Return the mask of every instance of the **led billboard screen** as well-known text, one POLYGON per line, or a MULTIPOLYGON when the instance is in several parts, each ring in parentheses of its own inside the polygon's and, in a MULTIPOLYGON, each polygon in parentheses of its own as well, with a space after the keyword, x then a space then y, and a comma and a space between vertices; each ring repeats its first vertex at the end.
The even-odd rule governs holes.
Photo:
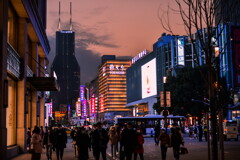
POLYGON ((157 87, 156 70, 156 58, 153 59, 145 64, 141 67, 142 83, 142 98, 144 98, 152 96, 157 94, 157 87))

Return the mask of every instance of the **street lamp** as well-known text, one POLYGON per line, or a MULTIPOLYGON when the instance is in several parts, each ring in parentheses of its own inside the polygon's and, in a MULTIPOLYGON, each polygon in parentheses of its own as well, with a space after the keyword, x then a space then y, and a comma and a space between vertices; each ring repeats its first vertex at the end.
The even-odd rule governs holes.
POLYGON ((219 116, 219 138, 221 154, 221 159, 224 160, 224 151, 223 134, 223 128, 222 124, 223 120, 223 108, 221 104, 219 102, 220 95, 219 94, 220 87, 219 86, 220 81, 219 80, 220 64, 219 60, 220 50, 218 46, 215 46, 214 49, 215 56, 216 62, 215 60, 216 64, 216 80, 215 84, 217 97, 217 103, 215 104, 219 105, 216 107, 220 107, 219 116))
POLYGON ((163 79, 163 83, 164 95, 164 108, 163 115, 165 119, 165 125, 164 123, 166 132, 167 134, 167 127, 168 129, 167 120, 168 113, 166 105, 167 105, 166 102, 166 87, 165 86, 166 82, 166 78, 164 75, 163 79))

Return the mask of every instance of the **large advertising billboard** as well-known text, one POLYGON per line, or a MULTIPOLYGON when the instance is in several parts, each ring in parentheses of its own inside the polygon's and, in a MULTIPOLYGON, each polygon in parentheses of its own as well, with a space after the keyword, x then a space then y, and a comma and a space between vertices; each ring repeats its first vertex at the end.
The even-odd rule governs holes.
POLYGON ((184 50, 184 40, 185 39, 181 38, 177 40, 177 44, 178 56, 178 65, 183 65, 184 67, 185 63, 184 50))
POLYGON ((142 98, 146 98, 157 94, 157 87, 156 70, 156 58, 153 59, 145 64, 141 67, 141 72, 142 78, 141 76, 142 82, 142 98))

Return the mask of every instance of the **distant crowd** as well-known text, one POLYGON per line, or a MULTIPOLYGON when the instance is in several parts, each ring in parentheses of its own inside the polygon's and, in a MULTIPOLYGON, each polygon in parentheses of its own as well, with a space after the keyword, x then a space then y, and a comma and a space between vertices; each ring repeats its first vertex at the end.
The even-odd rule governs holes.
MULTIPOLYGON (((116 159, 117 157, 121 160, 133 160, 131 159, 137 160, 137 156, 142 160, 144 160, 144 139, 141 128, 133 128, 133 126, 130 122, 123 125, 124 126, 115 125, 106 130, 101 122, 97 122, 99 123, 93 125, 92 128, 88 127, 76 127, 70 131, 70 135, 75 152, 73 156, 81 160, 89 160, 89 151, 92 152, 95 159, 98 160, 101 158, 105 160, 107 159, 106 151, 109 142, 111 148, 111 153, 112 159, 116 159)), ((51 160, 53 151, 57 152, 56 153, 57 160, 62 160, 63 158, 64 150, 68 141, 66 130, 59 124, 57 129, 52 130, 52 127, 46 127, 45 132, 42 126, 40 128, 36 126, 33 131, 28 130, 28 137, 27 142, 29 151, 32 155, 32 160, 40 160, 41 158, 42 149, 46 149, 46 155, 49 160, 51 160)), ((171 147, 173 150, 174 156, 176 160, 180 159, 180 146, 184 145, 184 141, 182 133, 179 127, 173 126, 169 135, 164 129, 155 129, 155 141, 156 145, 160 145, 161 150, 162 160, 166 160, 167 154, 167 149, 171 147)))

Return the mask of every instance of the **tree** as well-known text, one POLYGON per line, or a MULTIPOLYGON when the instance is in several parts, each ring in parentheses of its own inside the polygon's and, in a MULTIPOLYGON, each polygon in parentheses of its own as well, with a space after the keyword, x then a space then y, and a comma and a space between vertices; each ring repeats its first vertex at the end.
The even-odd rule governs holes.
MULTIPOLYGON (((199 64, 199 58, 201 57, 205 58, 205 63, 208 71, 207 75, 201 74, 205 80, 208 87, 208 95, 210 111, 211 119, 211 142, 212 160, 218 160, 218 141, 217 132, 218 134, 217 126, 223 125, 217 123, 217 114, 222 107, 218 107, 219 103, 220 96, 219 91, 221 87, 219 79, 219 67, 217 64, 218 60, 215 56, 215 52, 214 51, 216 47, 216 42, 222 33, 221 27, 217 28, 219 23, 228 23, 232 18, 231 12, 225 12, 226 9, 225 6, 226 5, 233 10, 235 9, 236 3, 240 3, 238 1, 214 0, 175 0, 178 6, 178 12, 181 17, 187 34, 193 47, 194 59, 196 60, 196 64, 199 64), (198 51, 201 50, 201 52, 198 51)), ((173 34, 169 21, 170 17, 164 18, 162 15, 161 22, 164 28, 173 34)), ((222 46, 221 51, 224 51, 224 46, 222 46)), ((220 143, 222 146, 219 148, 223 148, 223 144, 224 143, 220 143)), ((222 159, 225 157, 222 153, 222 159)), ((202 72, 201 67, 200 70, 202 72)))

